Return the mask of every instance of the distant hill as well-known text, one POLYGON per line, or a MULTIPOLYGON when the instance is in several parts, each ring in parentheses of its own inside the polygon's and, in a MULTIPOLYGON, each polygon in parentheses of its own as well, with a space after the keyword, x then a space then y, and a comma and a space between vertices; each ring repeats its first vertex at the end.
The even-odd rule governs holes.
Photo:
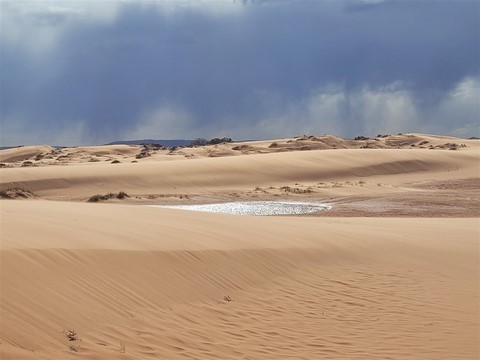
POLYGON ((167 147, 174 147, 185 146, 191 144, 193 140, 184 140, 180 139, 174 140, 161 140, 147 139, 144 139, 140 140, 123 140, 111 142, 105 145, 117 145, 121 144, 130 145, 155 144, 159 144, 164 146, 167 147))

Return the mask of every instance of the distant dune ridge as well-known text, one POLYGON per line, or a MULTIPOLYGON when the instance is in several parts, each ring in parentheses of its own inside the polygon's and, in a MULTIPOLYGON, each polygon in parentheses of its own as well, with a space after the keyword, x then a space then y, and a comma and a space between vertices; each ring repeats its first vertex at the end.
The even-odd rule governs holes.
POLYGON ((422 134, 401 134, 347 140, 328 135, 192 147, 163 148, 147 145, 111 145, 65 148, 30 146, 0 150, 0 281, 0 359, 10 359, 280 359, 478 359, 480 331, 479 251, 480 241, 480 141, 422 134), (277 199, 329 203, 332 210, 304 216, 241 216, 192 212, 143 206, 149 204, 186 204, 277 199))

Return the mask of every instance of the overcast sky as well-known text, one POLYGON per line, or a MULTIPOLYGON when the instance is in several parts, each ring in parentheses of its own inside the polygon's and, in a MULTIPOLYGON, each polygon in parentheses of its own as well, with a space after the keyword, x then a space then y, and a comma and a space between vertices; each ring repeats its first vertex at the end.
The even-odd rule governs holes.
POLYGON ((234 1, 230 0, 154 1, 1 1, 0 6, 0 92, 1 146, 45 143, 63 145, 97 144, 122 139, 162 139, 228 136, 237 139, 275 138, 305 134, 333 134, 345 137, 403 132, 423 132, 467 137, 480 135, 480 6, 478 1, 404 0, 340 0, 336 1, 268 0, 234 1))

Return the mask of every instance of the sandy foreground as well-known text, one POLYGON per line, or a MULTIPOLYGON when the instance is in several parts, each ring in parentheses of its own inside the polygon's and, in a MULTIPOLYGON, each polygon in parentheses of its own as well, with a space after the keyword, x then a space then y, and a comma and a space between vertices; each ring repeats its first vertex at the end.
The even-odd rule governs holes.
POLYGON ((480 265, 480 141, 410 134, 351 143, 334 137, 304 137, 265 142, 235 143, 201 148, 161 149, 119 145, 111 146, 57 149, 46 146, 0 150, 0 190, 19 188, 28 199, 0 200, 0 359, 478 359, 480 355, 480 265), (192 212, 143 206, 151 204, 182 204, 266 199, 282 199, 331 203, 332 211, 306 216, 255 217, 192 212), (92 203, 87 201, 92 195, 124 191, 130 197, 92 203))

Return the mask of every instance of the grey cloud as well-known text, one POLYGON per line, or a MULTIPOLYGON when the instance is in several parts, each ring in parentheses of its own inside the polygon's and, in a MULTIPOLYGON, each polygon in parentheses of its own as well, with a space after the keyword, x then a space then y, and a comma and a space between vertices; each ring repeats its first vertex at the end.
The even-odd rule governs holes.
MULTIPOLYGON (((24 48, 1 41, 1 120, 20 119, 34 129, 64 130, 81 121, 84 141, 93 142, 113 140, 148 125, 148 114, 161 109, 179 109, 193 136, 209 136, 208 131, 234 131, 229 136, 257 137, 260 127, 270 122, 269 129, 274 129, 274 118, 288 132, 303 115, 303 129, 323 132, 320 127, 338 129, 338 135, 352 136, 372 128, 374 119, 361 118, 357 113, 371 100, 358 96, 367 88, 379 93, 392 84, 400 84, 400 90, 390 96, 410 96, 417 115, 408 126, 435 131, 436 122, 420 117, 432 114, 465 78, 479 78, 479 3, 470 1, 462 2, 389 1, 381 2, 250 2, 237 11, 217 14, 192 5, 166 12, 158 3, 123 3, 114 21, 105 23, 80 21, 63 30, 54 48, 42 57, 31 57, 24 48), (320 112, 306 115, 310 100, 333 84, 340 87, 345 100, 336 105, 334 125, 326 123, 320 112)), ((441 125, 447 132, 467 125, 478 112, 474 107, 449 107, 463 112, 461 117, 441 125)), ((171 134, 162 132, 161 122, 155 121, 157 137, 167 137, 171 134)))

